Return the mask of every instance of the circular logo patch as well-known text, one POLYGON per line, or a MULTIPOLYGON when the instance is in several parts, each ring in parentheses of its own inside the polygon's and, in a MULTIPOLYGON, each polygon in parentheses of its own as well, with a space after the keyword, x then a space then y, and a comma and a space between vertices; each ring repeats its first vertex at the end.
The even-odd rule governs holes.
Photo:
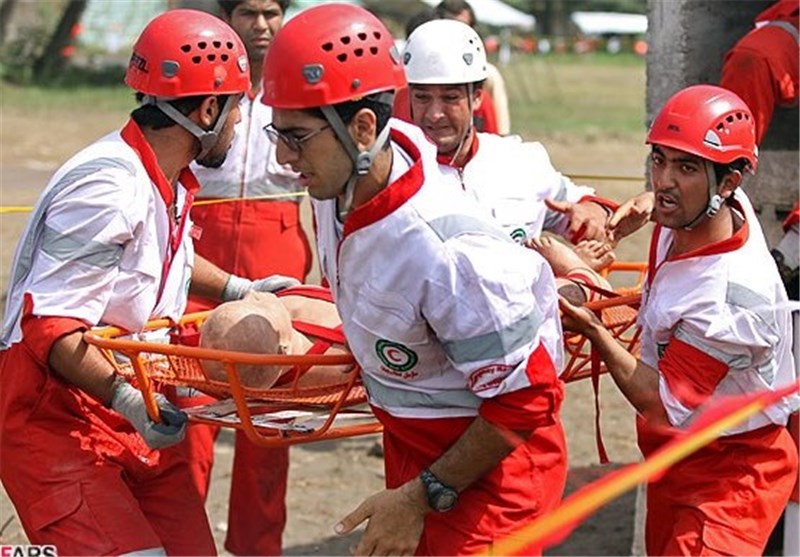
POLYGON ((525 241, 527 235, 525 230, 522 228, 515 228, 510 234, 512 240, 518 243, 521 243, 525 241))
POLYGON ((375 349, 377 356, 386 367, 397 372, 405 372, 413 368, 418 363, 418 357, 416 353, 404 345, 383 339, 376 341, 375 349))

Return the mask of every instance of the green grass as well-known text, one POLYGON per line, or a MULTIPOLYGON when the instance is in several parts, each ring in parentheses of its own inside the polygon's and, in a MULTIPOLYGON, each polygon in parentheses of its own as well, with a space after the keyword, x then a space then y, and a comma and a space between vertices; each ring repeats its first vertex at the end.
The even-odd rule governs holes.
POLYGON ((114 112, 119 111, 124 117, 135 105, 135 101, 132 91, 123 85, 115 86, 101 86, 79 85, 58 88, 33 86, 18 86, 0 82, 0 110, 19 111, 25 110, 42 111, 80 111, 74 116, 82 118, 90 118, 92 111, 114 112))
MULTIPOLYGON (((645 61, 633 55, 592 54, 579 56, 566 54, 546 56, 515 56, 509 65, 501 68, 508 89, 513 131, 527 137, 568 136, 598 137, 641 136, 645 117, 645 61)), ((0 111, 28 111, 34 114, 71 113, 78 118, 90 118, 97 113, 118 113, 121 122, 134 106, 132 94, 125 86, 95 86, 75 84, 59 87, 14 86, 0 83, 0 111)))
POLYGON ((633 55, 592 55, 517 56, 501 71, 505 77, 509 97, 513 131, 526 136, 568 135, 577 134, 587 136, 620 136, 641 135, 645 118, 645 61, 633 55))

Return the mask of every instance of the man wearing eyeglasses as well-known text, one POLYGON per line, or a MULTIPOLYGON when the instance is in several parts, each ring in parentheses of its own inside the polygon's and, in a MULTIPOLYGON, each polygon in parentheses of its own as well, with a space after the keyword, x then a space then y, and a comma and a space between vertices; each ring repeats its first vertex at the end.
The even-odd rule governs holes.
MULTIPOLYGON (((218 0, 222 17, 240 36, 247 51, 251 67, 251 90, 240 101, 241 120, 235 129, 236 135, 225 163, 218 168, 193 168, 202 188, 191 216, 201 232, 195 240, 196 251, 225 270, 250 280, 277 273, 304 282, 313 264, 308 238, 301 225, 299 208, 302 192, 296 173, 276 162, 274 142, 262 131, 271 119, 271 109, 260 102, 261 75, 264 58, 274 36, 280 28, 291 0, 218 0)), ((288 448, 259 448, 238 432, 232 473, 228 528, 224 548, 237 555, 280 555, 286 517, 285 497, 289 457, 288 448)), ((213 443, 220 429, 212 426, 194 425, 189 428, 186 445, 191 452, 195 481, 202 496, 207 494, 213 460, 213 443)), ((189 312, 211 309, 216 304, 211 300, 195 297, 190 300, 189 312)), ((185 400, 190 406, 202 402, 197 396, 185 400)))
MULTIPOLYGON (((406 85, 404 70, 392 38, 380 20, 365 9, 350 4, 330 3, 303 10, 277 34, 264 65, 263 101, 273 107, 273 125, 266 129, 277 140, 276 157, 300 173, 299 182, 312 196, 319 260, 339 313, 349 347, 361 368, 371 407, 383 426, 386 489, 369 497, 333 529, 344 536, 362 523, 368 523, 353 555, 460 555, 493 552, 493 544, 559 503, 566 477, 566 448, 559 412, 564 388, 557 375, 564 357, 553 272, 538 253, 520 248, 438 168, 435 147, 417 127, 390 118, 395 92, 406 85)), ((542 548, 525 548, 533 555, 542 548)))

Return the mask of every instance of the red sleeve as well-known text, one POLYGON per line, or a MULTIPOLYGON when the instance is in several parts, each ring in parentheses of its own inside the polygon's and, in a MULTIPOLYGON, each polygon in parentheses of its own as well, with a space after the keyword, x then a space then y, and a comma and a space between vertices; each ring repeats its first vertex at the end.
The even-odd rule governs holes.
POLYGON ((531 382, 529 387, 488 399, 479 407, 479 415, 488 422, 503 428, 514 430, 532 430, 538 427, 552 425, 563 398, 563 383, 557 378, 556 371, 551 359, 544 346, 540 345, 530 356, 527 365, 527 374, 531 382))
POLYGON ((588 195, 582 197, 577 203, 592 202, 597 203, 609 211, 610 211, 610 215, 619 208, 619 204, 610 200, 597 196, 588 195))
POLYGON ((32 356, 40 365, 47 366, 50 352, 53 344, 62 337, 74 332, 88 330, 89 325, 81 320, 65 317, 39 316, 33 315, 33 303, 30 294, 26 294, 24 304, 21 325, 23 338, 22 342, 32 356))
POLYGON ((659 370, 664 376, 668 386, 673 395, 686 407, 692 409, 701 405, 713 393, 717 386, 729 370, 729 366, 706 353, 680 340, 673 338, 667 346, 663 356, 659 362, 659 370))

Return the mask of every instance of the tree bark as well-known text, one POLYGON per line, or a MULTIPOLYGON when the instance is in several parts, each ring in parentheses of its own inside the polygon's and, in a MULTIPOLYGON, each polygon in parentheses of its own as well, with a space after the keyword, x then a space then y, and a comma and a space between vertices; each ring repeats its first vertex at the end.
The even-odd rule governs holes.
POLYGON ((42 54, 35 62, 33 68, 33 76, 36 81, 41 81, 52 78, 62 73, 66 65, 66 60, 61 52, 73 39, 71 32, 74 26, 79 23, 89 0, 69 0, 55 30, 42 54))
POLYGON ((3 0, 0 6, 0 47, 4 46, 8 37, 8 31, 10 22, 18 0, 3 0))

